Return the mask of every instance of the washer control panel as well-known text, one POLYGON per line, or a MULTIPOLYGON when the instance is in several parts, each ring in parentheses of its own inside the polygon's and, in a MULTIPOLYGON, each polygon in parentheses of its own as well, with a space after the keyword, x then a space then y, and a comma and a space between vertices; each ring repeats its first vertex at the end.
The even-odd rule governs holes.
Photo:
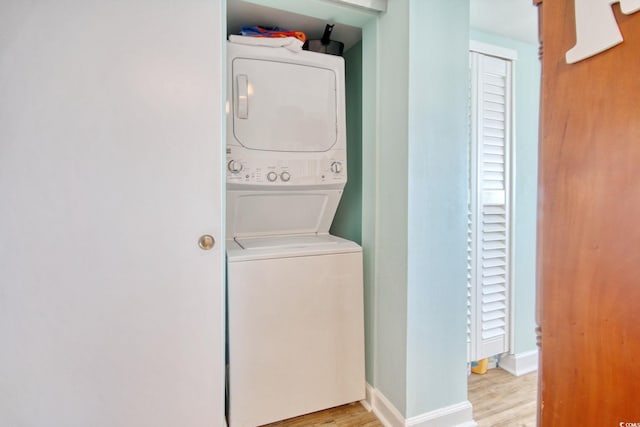
POLYGON ((314 185, 326 183, 337 183, 346 182, 346 162, 342 159, 331 158, 313 159, 297 159, 270 161, 264 158, 260 163, 254 159, 246 159, 228 154, 226 175, 228 183, 267 185, 314 185))

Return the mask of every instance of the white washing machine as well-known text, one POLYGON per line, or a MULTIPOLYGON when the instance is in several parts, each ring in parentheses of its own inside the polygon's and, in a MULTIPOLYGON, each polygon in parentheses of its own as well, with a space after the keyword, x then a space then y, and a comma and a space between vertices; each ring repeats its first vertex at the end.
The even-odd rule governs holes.
POLYGON ((362 250, 356 243, 328 234, 346 181, 346 148, 344 98, 344 65, 341 57, 310 52, 292 52, 282 48, 248 46, 228 43, 227 190, 227 238, 228 334, 228 418, 230 427, 252 427, 360 400, 365 397, 362 250))
POLYGON ((243 240, 228 248, 228 267, 230 392, 229 421, 231 427, 261 425, 363 399, 365 391, 362 295, 362 259, 360 247, 352 242, 330 236, 306 238, 263 238, 243 240))

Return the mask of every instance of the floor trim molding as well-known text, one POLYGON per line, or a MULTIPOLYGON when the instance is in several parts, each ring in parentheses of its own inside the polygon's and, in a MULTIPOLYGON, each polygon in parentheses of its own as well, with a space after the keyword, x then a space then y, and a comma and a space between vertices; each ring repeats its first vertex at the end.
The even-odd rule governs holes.
POLYGON ((473 427, 477 426, 476 422, 473 420, 471 403, 467 400, 462 402, 432 411, 426 413, 418 416, 409 418, 404 425, 407 427, 447 427, 451 426, 462 427, 473 427))
POLYGON ((521 376, 538 370, 538 350, 534 350, 515 354, 509 354, 500 358, 499 367, 515 376, 521 376))
POLYGON ((361 402, 366 409, 372 410, 385 427, 476 427, 477 423, 473 420, 472 411, 472 405, 468 400, 406 419, 394 405, 378 390, 367 384, 366 391, 366 400, 361 402))
POLYGON ((404 418, 397 408, 378 390, 367 384, 367 398, 370 398, 369 405, 377 417, 385 427, 405 427, 405 422, 404 418))

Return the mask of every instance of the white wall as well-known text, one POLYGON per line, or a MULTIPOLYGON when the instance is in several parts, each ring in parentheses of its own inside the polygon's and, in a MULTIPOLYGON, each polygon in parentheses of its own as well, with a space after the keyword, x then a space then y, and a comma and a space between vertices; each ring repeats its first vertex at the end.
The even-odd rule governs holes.
POLYGON ((198 236, 207 232, 222 241, 220 155, 223 109, 221 100, 223 11, 219 2, 201 1, 138 0, 134 2, 87 0, 33 1, 5 0, 0 3, 0 426, 100 427, 135 426, 223 426, 224 380, 222 244, 207 253, 197 247, 198 236))

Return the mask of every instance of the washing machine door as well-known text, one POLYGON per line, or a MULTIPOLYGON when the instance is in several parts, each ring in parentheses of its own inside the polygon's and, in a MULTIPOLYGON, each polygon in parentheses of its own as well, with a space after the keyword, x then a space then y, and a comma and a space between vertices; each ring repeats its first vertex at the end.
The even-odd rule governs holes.
POLYGON ((338 137, 338 110, 336 90, 338 76, 333 69, 304 64, 298 64, 272 60, 236 57, 232 61, 233 134, 236 141, 246 148, 257 150, 292 152, 323 152, 329 150, 336 144, 338 137))

